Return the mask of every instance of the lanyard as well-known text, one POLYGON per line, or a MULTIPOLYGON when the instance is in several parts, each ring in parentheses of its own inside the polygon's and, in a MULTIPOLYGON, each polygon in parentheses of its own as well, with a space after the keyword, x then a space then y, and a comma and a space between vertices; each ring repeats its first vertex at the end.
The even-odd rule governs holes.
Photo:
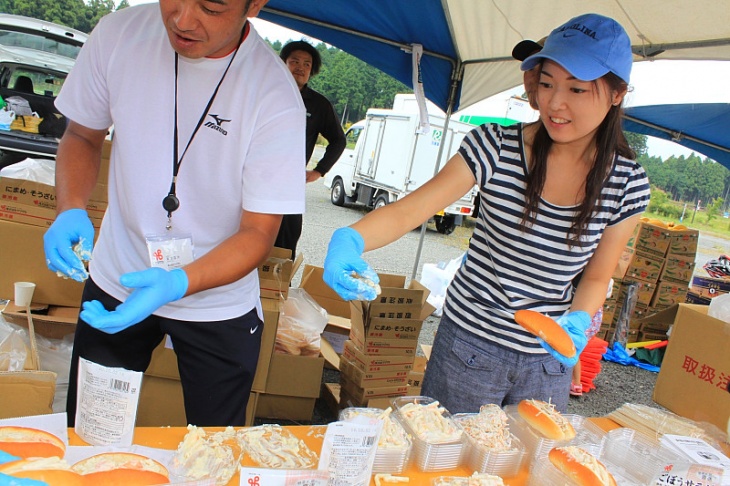
POLYGON ((176 182, 179 170, 183 159, 194 137, 203 123, 215 99, 219 89, 229 70, 237 54, 244 37, 247 25, 244 25, 239 43, 228 64, 217 84, 186 145, 182 155, 178 157, 178 75, 179 55, 175 51, 175 64, 174 115, 173 166, 173 177, 168 195, 163 198, 162 203, 163 208, 167 211, 168 221, 166 227, 168 231, 172 229, 172 213, 180 207, 180 202, 176 194, 176 182))

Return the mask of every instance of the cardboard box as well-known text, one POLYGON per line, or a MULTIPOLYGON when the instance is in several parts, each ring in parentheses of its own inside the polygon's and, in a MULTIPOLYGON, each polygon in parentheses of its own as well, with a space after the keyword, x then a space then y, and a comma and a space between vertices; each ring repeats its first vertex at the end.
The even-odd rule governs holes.
POLYGON ((652 225, 647 222, 640 222, 635 228, 633 233, 628 242, 627 247, 661 257, 665 256, 670 244, 671 233, 669 229, 661 226, 652 225))
MULTIPOLYGON (((136 426, 143 427, 178 426, 184 427, 188 425, 185 413, 181 383, 177 380, 145 375, 143 379, 137 413, 136 426)), ((252 392, 249 396, 249 400, 246 411, 245 427, 253 425, 258 394, 252 392)))
POLYGON ((391 356, 387 355, 375 356, 370 356, 366 355, 349 339, 345 344, 343 355, 359 368, 367 372, 379 372, 391 370, 412 370, 413 366, 415 355, 405 356, 391 356))
POLYGON ((622 280, 622 285, 618 300, 619 302, 623 302, 625 299, 628 285, 634 283, 638 284, 637 304, 645 306, 649 306, 650 303, 656 289, 656 283, 648 282, 633 278, 627 277, 622 280))
POLYGON ((36 283, 36 287, 33 297, 33 303, 71 307, 76 307, 80 306, 83 284, 70 279, 66 279, 59 277, 48 269, 45 262, 45 253, 43 247, 43 236, 45 229, 40 227, 0 220, 0 269, 0 298, 13 300, 14 296, 14 283, 20 281, 27 281, 36 283))
POLYGON ((410 371, 400 370, 377 372, 366 372, 362 370, 345 357, 341 357, 340 368, 341 375, 356 386, 363 388, 370 387, 401 385, 406 385, 410 371))
MULTIPOLYGON (((29 180, 12 178, 0 176, 0 202, 11 204, 20 204, 55 210, 57 206, 55 186, 29 180)), ((86 207, 90 212, 90 216, 102 217, 107 205, 108 198, 106 184, 97 184, 94 188, 86 207)))
POLYGON ((255 416, 260 417, 296 421, 311 421, 316 402, 316 398, 286 396, 280 395, 272 395, 263 393, 258 395, 258 399, 256 407, 255 416))
POLYGON ((267 378, 265 395, 278 395, 294 397, 304 397, 315 398, 319 397, 324 363, 324 358, 318 357, 295 356, 275 352, 272 355, 267 378))
POLYGON ((377 408, 384 409, 392 406, 392 400, 395 398, 400 397, 405 395, 405 393, 400 393, 393 395, 389 395, 370 397, 364 397, 360 399, 352 396, 347 388, 340 386, 340 390, 339 394, 340 402, 339 406, 342 408, 353 407, 358 407, 377 408))
POLYGON ((626 247, 623 251, 613 275, 613 279, 619 279, 630 278, 654 283, 659 279, 664 263, 664 257, 647 253, 631 248, 626 247))
MULTIPOLYGON (((72 307, 35 305, 31 307, 31 315, 36 333, 45 337, 53 339, 62 339, 66 336, 75 333, 76 326, 78 319, 79 307, 72 307)), ((9 322, 27 329, 28 325, 27 314, 25 308, 18 307, 11 301, 3 308, 2 313, 4 319, 9 322)))
POLYGON ((361 342, 368 339, 389 340, 418 340, 423 323, 423 319, 421 319, 421 308, 418 309, 419 314, 418 318, 410 319, 371 317, 367 319, 367 311, 365 302, 361 301, 350 301, 351 314, 350 325, 350 336, 356 336, 361 342))
POLYGON ((615 321, 616 313, 618 309, 619 305, 616 301, 608 303, 605 303, 603 307, 603 312, 602 323, 609 325, 615 321))
POLYGON ((699 235, 699 230, 688 229, 687 230, 675 231, 670 231, 670 241, 667 253, 670 254, 682 254, 690 256, 694 256, 697 250, 699 235))
POLYGON ((402 340, 398 339, 392 340, 385 340, 369 339, 365 342, 361 342, 357 339, 351 339, 360 352, 369 356, 415 356, 418 344, 418 340, 402 340))
POLYGON ((685 302, 689 304, 705 305, 709 305, 711 302, 711 298, 701 296, 701 295, 691 291, 687 291, 685 302))
POLYGON ((292 279, 303 260, 303 255, 300 253, 295 261, 291 260, 291 250, 274 247, 266 260, 258 268, 260 291, 261 298, 274 299, 279 299, 286 300, 292 279))
POLYGON ((687 285, 671 281, 659 281, 654 295, 650 304, 653 308, 662 309, 678 303, 684 303, 686 300, 686 295, 688 291, 687 285))
MULTIPOLYGON (((17 203, 0 202, 0 219, 8 221, 31 225, 39 226, 43 228, 48 228, 55 221, 56 215, 56 210, 36 206, 17 203)), ((104 211, 93 211, 86 209, 92 224, 97 231, 100 229, 104 211)))
POLYGON ((396 385, 368 387, 360 387, 349 381, 346 376, 342 375, 340 380, 341 392, 344 390, 346 394, 350 396, 356 403, 363 403, 374 398, 379 398, 399 396, 404 396, 408 390, 408 386, 405 382, 396 385))
POLYGON ((692 278, 695 267, 695 257, 675 254, 668 254, 665 261, 659 280, 664 281, 671 281, 687 285, 692 278))
POLYGON ((726 430, 730 414, 730 354, 727 349, 730 338, 730 324, 706 315, 709 307, 684 304, 678 304, 655 315, 667 321, 673 321, 671 334, 654 390, 653 400, 673 412, 693 420, 712 423, 722 430, 726 430))
POLYGON ((729 293, 730 291, 730 279, 725 279, 697 276, 693 276, 690 289, 693 293, 702 297, 710 299, 722 294, 729 293))

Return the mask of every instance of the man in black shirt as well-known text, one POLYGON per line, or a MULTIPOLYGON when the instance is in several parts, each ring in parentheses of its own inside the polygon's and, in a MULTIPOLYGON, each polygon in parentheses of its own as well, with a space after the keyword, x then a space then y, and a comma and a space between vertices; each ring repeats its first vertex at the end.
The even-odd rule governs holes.
MULTIPOLYGON (((346 140, 340 123, 332 105, 326 97, 306 86, 310 78, 317 74, 321 66, 321 57, 315 47, 304 41, 293 41, 286 44, 280 52, 281 59, 286 63, 300 90, 306 110, 306 162, 311 158, 317 139, 320 134, 327 140, 328 144, 324 155, 312 170, 306 170, 306 183, 317 181, 328 172, 338 159, 346 146, 346 140)), ((276 241, 274 246, 290 249, 294 259, 297 243, 301 235, 302 225, 302 214, 295 215, 284 215, 276 241)))

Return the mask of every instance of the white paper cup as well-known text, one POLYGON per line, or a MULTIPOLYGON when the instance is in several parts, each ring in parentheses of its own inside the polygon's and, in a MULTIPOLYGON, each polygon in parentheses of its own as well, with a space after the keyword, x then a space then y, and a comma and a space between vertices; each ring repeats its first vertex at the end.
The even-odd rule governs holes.
POLYGON ((37 284, 30 282, 15 282, 15 294, 14 298, 15 302, 15 305, 22 307, 26 307, 30 305, 32 301, 33 294, 37 284))

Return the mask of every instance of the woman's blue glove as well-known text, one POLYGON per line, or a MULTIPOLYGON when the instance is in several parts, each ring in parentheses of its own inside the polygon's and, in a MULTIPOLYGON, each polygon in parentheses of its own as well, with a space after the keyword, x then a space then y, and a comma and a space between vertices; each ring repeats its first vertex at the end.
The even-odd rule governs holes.
POLYGON ((80 317, 91 326, 109 334, 114 334, 142 321, 162 306, 183 297, 188 290, 188 279, 184 270, 176 269, 169 271, 159 268, 150 268, 142 271, 124 274, 120 278, 120 283, 126 287, 134 289, 128 298, 113 311, 107 311, 99 301, 88 301, 83 303, 80 317))
POLYGON ((343 300, 374 300, 377 296, 376 288, 362 279, 366 279, 376 286, 379 282, 379 278, 376 272, 361 258, 364 248, 364 241, 361 235, 355 230, 349 227, 344 227, 336 230, 331 237, 324 263, 324 270, 323 279, 343 300), (354 278, 353 274, 357 275, 362 278, 354 278))
MULTIPOLYGON (((0 473, 0 486, 48 486, 45 482, 38 481, 30 479, 17 478, 0 473)), ((20 458, 7 453, 3 451, 0 451, 0 464, 2 464, 13 461, 19 460, 20 458)))
POLYGON ((91 257, 94 237, 94 229, 86 211, 82 209, 70 209, 60 213, 44 235, 44 248, 47 266, 51 271, 60 273, 79 282, 86 280, 88 274, 78 254, 72 248, 79 243, 79 252, 87 262, 91 257))
POLYGON ((537 340, 543 348, 547 350, 554 358, 568 367, 573 367, 578 362, 579 356, 587 344, 586 330, 590 327, 591 321, 591 317, 586 311, 574 311, 563 315, 555 320, 559 325, 568 332, 576 348, 576 355, 571 358, 566 357, 556 351, 541 338, 537 338, 537 340))

